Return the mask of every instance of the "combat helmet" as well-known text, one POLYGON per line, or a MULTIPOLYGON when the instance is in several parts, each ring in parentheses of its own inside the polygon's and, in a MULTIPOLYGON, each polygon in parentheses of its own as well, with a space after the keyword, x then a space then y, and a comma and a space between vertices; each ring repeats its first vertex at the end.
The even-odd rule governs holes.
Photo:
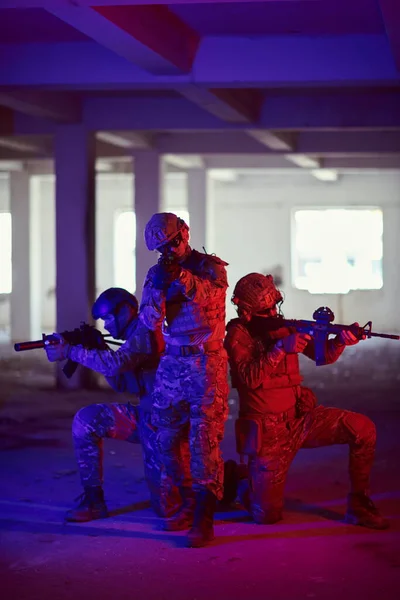
POLYGON ((184 228, 189 229, 185 221, 173 213, 165 212, 154 214, 146 225, 144 236, 146 245, 149 250, 156 250, 171 240, 184 228))
POLYGON ((266 311, 273 308, 278 303, 284 300, 279 290, 276 287, 272 275, 265 275, 258 273, 250 273, 240 279, 236 284, 231 300, 238 308, 240 316, 250 318, 251 316, 262 315, 266 311))
POLYGON ((136 314, 137 316, 138 308, 138 302, 135 296, 125 289, 116 287, 111 287, 101 293, 93 305, 92 310, 92 315, 93 319, 104 319, 105 316, 109 314, 115 314, 123 303, 131 306, 136 314))

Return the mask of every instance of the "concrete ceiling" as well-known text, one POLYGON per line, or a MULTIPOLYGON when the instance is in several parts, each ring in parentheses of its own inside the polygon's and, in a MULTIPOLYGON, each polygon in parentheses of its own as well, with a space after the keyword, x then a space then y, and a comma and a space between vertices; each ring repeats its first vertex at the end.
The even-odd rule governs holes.
POLYGON ((126 158, 144 149, 155 148, 164 154, 171 169, 208 168, 306 169, 312 171, 358 169, 400 169, 400 0, 270 0, 246 2, 199 0, 177 0, 173 3, 160 1, 155 5, 146 0, 0 0, 0 168, 11 165, 10 161, 47 161, 52 158, 54 133, 59 125, 81 122, 97 135, 97 156, 114 168, 127 164, 126 158))

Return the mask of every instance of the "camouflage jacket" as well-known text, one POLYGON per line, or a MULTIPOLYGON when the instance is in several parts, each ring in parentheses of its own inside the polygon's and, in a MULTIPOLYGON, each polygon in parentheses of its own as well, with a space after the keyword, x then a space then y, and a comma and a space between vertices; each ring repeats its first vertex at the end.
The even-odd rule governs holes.
MULTIPOLYGON (((296 403, 296 387, 301 384, 303 378, 300 372, 298 353, 288 354, 282 349, 276 348, 275 341, 294 332, 286 328, 282 328, 274 333, 274 338, 268 343, 264 336, 257 335, 245 324, 237 318, 230 321, 227 326, 227 333, 224 344, 228 354, 232 382, 232 386, 238 389, 240 404, 240 412, 248 413, 284 412, 296 403)), ((344 346, 338 344, 336 339, 328 340, 326 350, 327 364, 335 362, 343 352, 344 346)), ((315 352, 314 341, 310 340, 303 353, 310 359, 315 360, 315 352)))
POLYGON ((190 249, 189 253, 180 264, 181 270, 179 278, 170 285, 167 291, 158 289, 153 286, 153 279, 157 264, 150 269, 145 279, 140 310, 140 318, 146 326, 153 331, 162 328, 166 343, 174 345, 193 345, 200 344, 206 341, 223 340, 225 333, 225 313, 226 291, 228 286, 226 268, 227 263, 215 256, 201 253, 190 249))
POLYGON ((144 395, 151 391, 163 344, 159 334, 149 331, 137 317, 128 325, 125 343, 115 351, 109 349, 103 350, 87 349, 80 345, 71 346, 69 352, 70 359, 103 375, 114 390, 121 392, 129 392, 144 395))

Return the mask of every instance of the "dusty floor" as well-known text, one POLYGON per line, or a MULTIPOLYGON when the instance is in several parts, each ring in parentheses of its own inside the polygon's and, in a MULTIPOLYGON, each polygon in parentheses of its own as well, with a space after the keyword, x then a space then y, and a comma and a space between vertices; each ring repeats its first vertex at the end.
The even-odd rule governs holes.
MULTIPOLYGON (((216 515, 216 538, 212 546, 202 549, 189 549, 184 546, 185 533, 170 534, 159 530, 159 523, 148 507, 139 446, 108 440, 105 446, 106 496, 113 515, 110 519, 86 524, 63 524, 63 514, 80 491, 70 436, 71 417, 79 407, 91 402, 113 400, 116 395, 104 390, 95 392, 57 391, 53 389, 52 366, 45 361, 41 350, 16 355, 7 346, 0 346, 0 579, 2 600, 110 598, 144 600, 202 600, 210 598, 292 600, 307 598, 345 600, 352 598, 392 600, 400 598, 400 343, 368 340, 354 348, 349 348, 335 366, 317 368, 306 359, 302 360, 306 384, 314 388, 323 404, 340 406, 365 412, 376 421, 379 438, 373 478, 372 498, 392 522, 389 531, 375 532, 341 523, 347 491, 347 448, 343 447, 301 451, 292 466, 286 491, 286 509, 284 522, 271 526, 258 526, 251 523, 240 509, 216 515)), ((232 430, 238 404, 231 392, 231 414, 224 443, 224 457, 235 457, 232 430)))

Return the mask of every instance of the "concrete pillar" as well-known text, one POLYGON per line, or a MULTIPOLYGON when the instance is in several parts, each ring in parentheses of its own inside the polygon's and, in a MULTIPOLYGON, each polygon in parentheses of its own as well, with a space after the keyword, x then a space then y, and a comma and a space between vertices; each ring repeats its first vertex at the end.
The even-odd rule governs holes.
POLYGON ((10 311, 11 317, 11 339, 12 343, 33 339, 41 338, 40 323, 40 233, 39 210, 37 199, 31 197, 30 190, 30 180, 29 173, 25 171, 10 172, 10 201, 12 220, 12 287, 10 311))
MULTIPOLYGON (((91 322, 91 307, 95 298, 95 135, 87 132, 83 125, 58 125, 55 137, 56 210, 56 330, 60 332, 78 327, 82 321, 91 322)), ((67 379, 59 368, 57 372, 57 382, 60 387, 75 388, 92 387, 95 378, 89 370, 79 367, 71 379, 67 379)))
POLYGON ((134 202, 136 218, 136 290, 135 294, 140 302, 144 280, 149 268, 157 262, 158 258, 157 254, 148 250, 144 240, 144 232, 146 224, 154 213, 161 211, 162 202, 162 198, 164 191, 164 162, 162 157, 157 151, 149 150, 146 150, 135 153, 134 158, 134 202))
MULTIPOLYGON (((114 258, 115 236, 115 203, 109 194, 108 185, 109 183, 105 177, 97 175, 96 184, 96 281, 96 297, 107 288, 115 285, 114 274, 114 258)), ((114 194, 118 199, 119 193, 115 194, 117 187, 114 191, 114 194)))
POLYGON ((188 209, 190 217, 190 241, 191 247, 201 252, 206 245, 207 215, 207 203, 209 182, 207 170, 202 168, 195 168, 188 171, 187 187, 188 199, 188 209))
POLYGON ((206 249, 208 253, 216 253, 218 256, 218 240, 216 222, 216 182, 208 172, 207 181, 207 188, 205 206, 206 204, 205 223, 205 233, 206 249))

